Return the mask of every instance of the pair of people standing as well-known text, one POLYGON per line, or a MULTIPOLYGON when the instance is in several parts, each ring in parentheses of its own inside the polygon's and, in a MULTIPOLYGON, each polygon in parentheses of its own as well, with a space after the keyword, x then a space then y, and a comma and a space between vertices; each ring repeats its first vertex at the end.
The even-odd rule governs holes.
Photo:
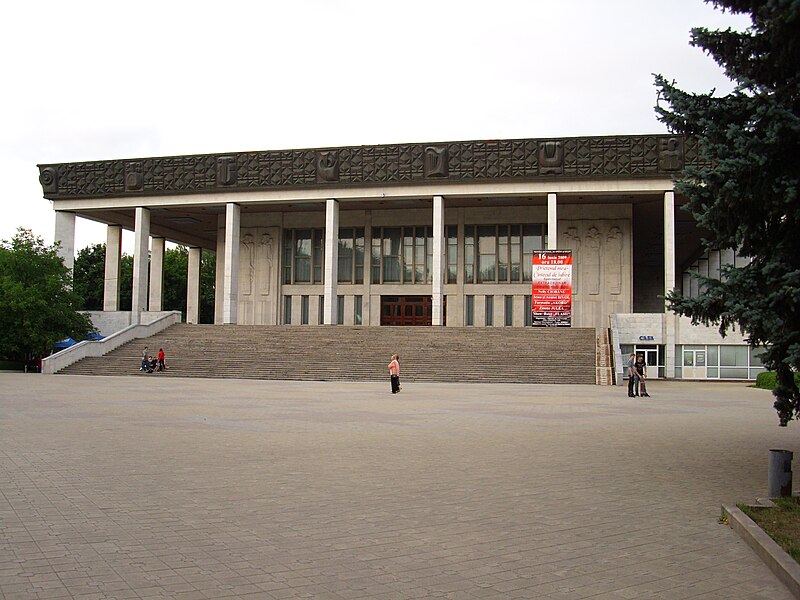
POLYGON ((401 388, 399 378, 400 370, 399 359, 399 355, 394 354, 391 358, 391 362, 388 364, 389 374, 390 372, 391 390, 392 394, 400 393, 401 388))
POLYGON ((647 366, 642 355, 635 356, 635 353, 631 353, 627 364, 628 374, 628 397, 635 397, 639 396, 646 397, 651 396, 647 392, 645 381, 647 374, 647 366))

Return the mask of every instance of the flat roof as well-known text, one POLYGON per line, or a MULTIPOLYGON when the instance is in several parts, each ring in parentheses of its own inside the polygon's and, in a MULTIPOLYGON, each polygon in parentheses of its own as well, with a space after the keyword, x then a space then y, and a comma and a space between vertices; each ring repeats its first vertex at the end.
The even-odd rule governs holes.
POLYGON ((279 150, 123 159, 38 165, 44 197, 52 200, 63 199, 124 197, 309 188, 335 188, 344 186, 438 184, 480 182, 663 178, 677 175, 686 166, 704 164, 694 140, 667 134, 642 135, 442 142, 279 150))

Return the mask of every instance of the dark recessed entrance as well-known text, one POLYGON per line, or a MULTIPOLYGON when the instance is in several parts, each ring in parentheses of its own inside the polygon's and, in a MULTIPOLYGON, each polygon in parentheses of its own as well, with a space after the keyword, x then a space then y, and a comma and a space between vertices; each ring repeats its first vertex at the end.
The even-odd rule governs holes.
MULTIPOLYGON (((432 296, 381 296, 381 326, 432 326, 432 296)), ((446 324, 446 296, 444 302, 444 315, 443 324, 446 324)))

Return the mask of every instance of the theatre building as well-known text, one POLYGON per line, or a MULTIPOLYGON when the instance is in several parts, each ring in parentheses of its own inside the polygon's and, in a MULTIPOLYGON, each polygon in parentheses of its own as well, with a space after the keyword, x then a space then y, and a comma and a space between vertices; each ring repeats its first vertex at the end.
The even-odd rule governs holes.
POLYGON ((702 161, 691 141, 668 135, 623 136, 426 143, 196 155, 40 165, 40 182, 56 213, 56 235, 68 264, 73 264, 75 216, 108 224, 104 313, 119 318, 119 274, 121 229, 133 230, 135 238, 132 312, 123 314, 123 324, 142 322, 162 309, 162 264, 165 240, 189 247, 187 322, 198 322, 200 253, 216 254, 215 324, 394 326, 501 328, 531 327, 531 257, 539 250, 572 250, 572 326, 608 331, 617 363, 630 351, 646 352, 648 365, 666 378, 753 379, 763 368, 737 332, 722 339, 714 329, 696 326, 664 310, 664 292, 677 287, 690 294, 701 293, 689 273, 718 274, 721 265, 741 261, 731 252, 706 252, 701 245, 702 231, 681 207, 686 201, 673 191, 673 179, 685 165, 702 161))

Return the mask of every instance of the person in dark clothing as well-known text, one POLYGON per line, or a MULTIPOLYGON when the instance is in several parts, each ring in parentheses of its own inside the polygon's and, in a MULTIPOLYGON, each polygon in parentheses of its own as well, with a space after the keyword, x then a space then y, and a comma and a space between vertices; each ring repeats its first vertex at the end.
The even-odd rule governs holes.
POLYGON ((633 397, 638 396, 638 381, 635 367, 636 359, 636 355, 632 352, 626 364, 628 379, 628 396, 633 397))
POLYGON ((647 372, 647 366, 644 361, 644 357, 640 354, 637 358, 635 365, 636 372, 639 383, 639 395, 643 397, 647 397, 651 396, 647 392, 645 383, 647 372))

